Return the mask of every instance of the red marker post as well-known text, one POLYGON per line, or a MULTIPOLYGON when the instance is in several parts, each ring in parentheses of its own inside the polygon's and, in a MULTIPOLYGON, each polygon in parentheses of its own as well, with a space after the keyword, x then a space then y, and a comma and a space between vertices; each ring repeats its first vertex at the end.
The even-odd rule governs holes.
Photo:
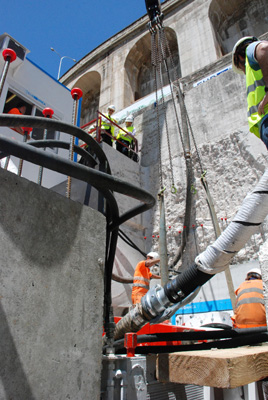
POLYGON ((5 61, 4 67, 1 75, 0 82, 0 97, 1 95, 6 78, 10 64, 11 63, 16 60, 16 55, 15 51, 9 48, 3 50, 2 54, 5 61))
MULTIPOLYGON (((75 88, 71 90, 72 99, 73 98, 74 99, 73 110, 72 119, 72 123, 73 125, 77 125, 77 115, 78 105, 78 101, 83 95, 83 91, 79 88, 75 88)), ((69 160, 73 162, 74 147, 74 143, 75 139, 73 135, 70 139, 69 156, 69 160)), ((71 178, 69 175, 67 181, 67 186, 66 197, 70 199, 71 191, 71 178)))
MULTIPOLYGON (((52 116, 54 113, 54 111, 50 108, 45 108, 42 112, 45 118, 52 118, 52 116)), ((42 182, 43 171, 43 167, 41 166, 39 167, 38 182, 37 182, 40 186, 42 182)), ((47 139, 47 129, 44 129, 43 141, 47 139)), ((46 150, 45 146, 44 148, 44 152, 46 150)))
MULTIPOLYGON (((27 139, 30 134, 30 132, 31 132, 33 128, 29 127, 24 127, 22 128, 24 132, 23 138, 23 142, 27 142, 27 139)), ((23 159, 20 159, 18 171, 18 176, 21 176, 23 163, 23 159)))
MULTIPOLYGON (((5 61, 4 67, 0 78, 0 98, 1 96, 1 95, 4 85, 8 71, 10 63, 11 63, 16 60, 16 55, 15 51, 9 48, 3 50, 2 55, 5 61)), ((5 170, 6 168, 7 170, 10 157, 11 156, 7 156, 4 168, 5 170)))

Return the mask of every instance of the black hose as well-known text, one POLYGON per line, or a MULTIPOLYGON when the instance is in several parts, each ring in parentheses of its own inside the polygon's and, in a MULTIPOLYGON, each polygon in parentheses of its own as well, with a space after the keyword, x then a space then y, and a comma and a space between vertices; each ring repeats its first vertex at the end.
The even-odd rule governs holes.
POLYGON ((119 230, 119 237, 126 243, 131 247, 139 252, 146 258, 147 254, 140 249, 120 228, 119 230))
MULTIPOLYGON (((174 341, 194 341, 205 340, 226 339, 233 338, 242 337, 250 335, 258 335, 267 332, 267 327, 263 327, 240 329, 232 329, 230 326, 229 329, 216 330, 210 331, 205 331, 200 330, 196 331, 187 331, 179 332, 160 333, 144 335, 137 335, 137 344, 146 343, 174 341)), ((120 349, 124 347, 124 339, 120 339, 116 341, 115 340, 114 345, 115 349, 120 349)))
MULTIPOLYGON (((15 142, 0 135, 0 147, 2 151, 41 166, 89 183, 102 193, 107 202, 107 213, 106 217, 107 221, 105 273, 104 325, 109 339, 113 337, 114 325, 111 304, 111 289, 112 271, 118 236, 118 226, 128 219, 152 207, 155 203, 155 198, 145 191, 121 180, 110 176, 111 172, 108 161, 105 154, 99 145, 92 137, 82 130, 72 125, 40 117, 10 115, 0 115, 0 126, 17 127, 15 126, 35 127, 60 131, 64 132, 77 137, 85 142, 89 147, 91 152, 95 154, 99 160, 99 164, 105 168, 106 173, 78 164, 47 152, 41 151, 34 147, 55 147, 69 149, 69 144, 61 141, 42 141, 29 142, 28 144, 15 142), (118 207, 112 192, 113 190, 120 193, 134 198, 144 203, 135 207, 119 217, 119 212, 118 207)), ((75 151, 87 159, 93 167, 98 163, 88 152, 75 145, 75 151)))
MULTIPOLYGON (((201 343, 185 345, 176 345, 172 346, 168 345, 162 346, 144 346, 146 345, 136 347, 135 354, 154 354, 167 353, 187 351, 208 350, 213 349, 211 348, 224 349, 244 346, 247 345, 252 345, 265 342, 268 340, 268 332, 263 332, 263 333, 247 335, 240 337, 233 338, 226 340, 213 341, 205 343, 201 343)), ((125 354, 127 350, 123 349, 116 350, 116 354, 125 354)))
POLYGON ((192 266, 185 270, 179 275, 175 278, 168 282, 164 287, 164 291, 167 297, 172 303, 176 303, 182 300, 194 291, 197 287, 201 286, 213 277, 215 275, 210 275, 205 273, 201 271, 197 268, 196 264, 192 265, 192 266))

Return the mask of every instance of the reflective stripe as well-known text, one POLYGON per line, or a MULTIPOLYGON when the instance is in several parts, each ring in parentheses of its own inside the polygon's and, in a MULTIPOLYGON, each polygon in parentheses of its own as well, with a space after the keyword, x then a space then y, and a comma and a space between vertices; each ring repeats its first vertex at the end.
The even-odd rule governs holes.
POLYGON ((134 277, 134 282, 135 280, 146 281, 144 282, 149 283, 150 281, 150 280, 143 277, 135 276, 134 277))
MULTIPOLYGON (((257 69, 252 68, 249 63, 248 57, 246 57, 246 75, 247 95, 247 99, 248 107, 247 114, 249 126, 249 130, 253 133, 260 138, 260 133, 259 129, 260 123, 263 117, 258 114, 258 107, 265 95, 265 83, 263 79, 263 76, 261 68, 257 69)), ((268 106, 266 105, 264 109, 264 115, 268 114, 268 106)))
POLYGON ((237 298, 238 298, 242 295, 246 293, 252 293, 250 292, 255 293, 253 292, 257 293, 261 293, 259 294, 263 295, 263 290, 259 288, 255 287, 251 287, 253 288, 247 288, 242 290, 239 294, 237 298))
MULTIPOLYGON (((124 136, 126 135, 124 131, 120 130, 117 136, 117 139, 121 139, 126 141, 130 143, 133 141, 134 141, 134 139, 128 136, 124 136)), ((134 129, 134 126, 129 126, 131 127, 126 127, 125 130, 129 132, 131 135, 134 129)))
POLYGON ((148 286, 146 285, 135 283, 134 282, 133 287, 137 287, 144 288, 149 290, 149 284, 148 286))
POLYGON ((241 300, 237 303, 236 307, 238 307, 244 304, 252 304, 257 303, 264 304, 264 299, 253 297, 249 298, 246 298, 241 300))
POLYGON ((252 106, 248 109, 247 116, 249 117, 255 113, 258 113, 258 107, 260 103, 259 102, 256 106, 252 106))
POLYGON ((247 96, 250 92, 254 92, 257 87, 261 86, 265 86, 265 82, 264 82, 263 78, 259 80, 257 80, 252 84, 247 87, 247 96))

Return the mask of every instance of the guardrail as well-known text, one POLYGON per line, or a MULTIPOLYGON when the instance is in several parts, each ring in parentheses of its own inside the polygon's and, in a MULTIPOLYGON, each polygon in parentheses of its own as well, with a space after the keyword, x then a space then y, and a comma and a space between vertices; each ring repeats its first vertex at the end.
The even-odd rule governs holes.
MULTIPOLYGON (((129 134, 130 133, 105 115, 98 110, 97 113, 97 118, 94 119, 87 123, 82 126, 81 125, 81 129, 86 130, 84 129, 93 125, 93 128, 90 129, 86 132, 90 135, 94 137, 95 135, 95 139, 99 144, 101 141, 101 135, 102 131, 101 124, 102 117, 110 121, 111 124, 127 134, 129 134)), ((131 158, 134 158, 134 154, 135 154, 137 159, 138 159, 138 141, 135 137, 133 138, 134 142, 134 146, 133 148, 129 147, 123 143, 120 139, 118 139, 110 134, 105 129, 105 134, 110 137, 115 141, 119 143, 124 147, 128 149, 131 153, 133 153, 131 158)), ((85 147, 84 144, 83 147, 85 147)))

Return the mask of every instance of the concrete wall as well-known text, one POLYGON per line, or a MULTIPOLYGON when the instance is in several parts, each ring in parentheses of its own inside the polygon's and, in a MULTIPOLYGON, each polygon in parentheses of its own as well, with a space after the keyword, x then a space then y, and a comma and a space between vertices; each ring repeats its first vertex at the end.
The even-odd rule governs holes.
POLYGON ((99 399, 102 346, 101 342, 103 295, 103 265, 97 261, 105 257, 105 218, 97 212, 74 202, 4 170, 0 170, 0 185, 1 189, 0 206, 0 241, 2 250, 0 257, 0 395, 1 400, 19 399, 20 400, 99 399))

